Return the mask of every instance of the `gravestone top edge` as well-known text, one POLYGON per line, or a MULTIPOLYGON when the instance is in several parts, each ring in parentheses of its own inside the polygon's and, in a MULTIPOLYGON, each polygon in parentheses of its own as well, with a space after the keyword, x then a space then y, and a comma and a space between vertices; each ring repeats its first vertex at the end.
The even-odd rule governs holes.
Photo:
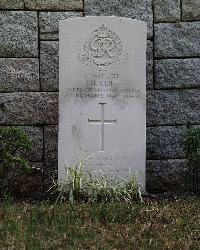
POLYGON ((84 17, 76 17, 65 19, 59 21, 59 25, 63 25, 65 23, 73 23, 79 20, 92 21, 92 19, 97 20, 106 20, 107 18, 107 21, 112 20, 110 19, 114 20, 112 19, 120 20, 124 22, 126 22, 126 21, 130 23, 130 21, 133 23, 137 23, 142 25, 143 23, 144 27, 145 29, 146 27, 146 33, 147 31, 147 22, 136 19, 129 18, 125 17, 113 16, 86 16, 84 17))

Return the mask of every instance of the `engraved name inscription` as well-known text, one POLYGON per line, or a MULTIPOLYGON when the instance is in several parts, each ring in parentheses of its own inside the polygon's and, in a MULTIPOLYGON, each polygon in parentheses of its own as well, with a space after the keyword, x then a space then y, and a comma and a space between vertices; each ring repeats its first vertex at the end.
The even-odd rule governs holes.
POLYGON ((89 87, 83 88, 77 87, 79 88, 66 88, 65 90, 65 94, 64 94, 66 98, 87 98, 91 99, 106 98, 123 98, 127 99, 134 98, 140 98, 140 92, 138 89, 128 88, 108 87, 89 87))

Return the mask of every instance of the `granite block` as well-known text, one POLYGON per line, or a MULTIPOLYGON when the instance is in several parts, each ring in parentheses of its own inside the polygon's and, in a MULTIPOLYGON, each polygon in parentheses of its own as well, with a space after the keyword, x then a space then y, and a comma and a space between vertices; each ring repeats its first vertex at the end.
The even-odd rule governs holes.
POLYGON ((171 88, 199 88, 200 86, 200 59, 198 58, 194 58, 190 59, 164 59, 155 61, 155 87, 160 89, 171 88))
POLYGON ((138 1, 132 0, 128 1, 124 0, 109 0, 111 1, 103 0, 85 0, 84 7, 85 5, 85 14, 88 15, 97 16, 101 15, 106 16, 110 16, 114 15, 116 16, 127 17, 144 21, 148 23, 148 38, 151 38, 153 35, 153 17, 152 4, 152 0, 136 0, 138 1))
POLYGON ((59 31, 59 21, 61 20, 70 18, 83 16, 83 13, 81 12, 40 12, 39 17, 40 35, 40 39, 45 40, 57 40, 59 39, 58 35, 59 31))
POLYGON ((156 24, 154 25, 155 37, 155 57, 163 58, 167 58, 178 57, 176 58, 185 57, 199 57, 200 55, 200 45, 199 41, 200 33, 200 22, 189 22, 185 23, 181 22, 183 23, 164 23, 156 24))
POLYGON ((42 41, 40 45, 40 71, 41 87, 43 91, 58 91, 59 86, 59 55, 58 57, 59 43, 56 41, 42 41))
POLYGON ((52 124, 57 124, 58 120, 58 93, 49 93, 29 92, 19 93, 0 93, 0 125, 29 125, 52 124))
POLYGON ((192 124, 200 124, 200 93, 199 89, 192 89, 188 90, 184 89, 178 90, 149 90, 147 94, 147 124, 151 126, 156 125, 185 125, 189 123, 192 124))
POLYGON ((1 43, 0 50, 0 57, 38 57, 38 21, 36 12, 18 11, 0 11, 0 45, 1 43))
POLYGON ((40 89, 39 76, 39 60, 35 58, 0 58, 0 91, 3 92, 13 92, 34 91, 39 91, 40 89))

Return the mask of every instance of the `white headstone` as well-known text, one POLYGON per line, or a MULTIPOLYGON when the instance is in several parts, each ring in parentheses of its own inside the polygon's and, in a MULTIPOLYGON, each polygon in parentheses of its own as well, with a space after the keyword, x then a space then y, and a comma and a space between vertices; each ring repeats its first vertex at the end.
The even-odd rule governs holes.
POLYGON ((59 130, 58 171, 60 184, 66 177, 65 168, 67 164, 71 166, 77 165, 79 161, 91 156, 85 163, 88 169, 94 171, 102 170, 105 174, 111 176, 117 176, 125 178, 133 174, 137 174, 137 179, 142 188, 145 189, 146 143, 146 36, 147 31, 146 24, 141 21, 118 17, 104 17, 87 17, 64 20, 60 22, 60 42, 59 46, 60 70, 59 101, 59 130))

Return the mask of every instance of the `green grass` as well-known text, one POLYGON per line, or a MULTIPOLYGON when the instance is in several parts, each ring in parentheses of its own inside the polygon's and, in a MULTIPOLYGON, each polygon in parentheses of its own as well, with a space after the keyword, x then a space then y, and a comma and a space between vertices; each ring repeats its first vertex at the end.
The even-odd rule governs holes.
POLYGON ((196 198, 191 198, 186 200, 151 202, 144 204, 138 203, 132 204, 124 203, 102 204, 104 203, 81 204, 73 206, 66 204, 47 204, 47 203, 35 205, 25 204, 16 204, 4 203, 0 205, 0 249, 84 249, 200 249, 200 199, 196 198))

